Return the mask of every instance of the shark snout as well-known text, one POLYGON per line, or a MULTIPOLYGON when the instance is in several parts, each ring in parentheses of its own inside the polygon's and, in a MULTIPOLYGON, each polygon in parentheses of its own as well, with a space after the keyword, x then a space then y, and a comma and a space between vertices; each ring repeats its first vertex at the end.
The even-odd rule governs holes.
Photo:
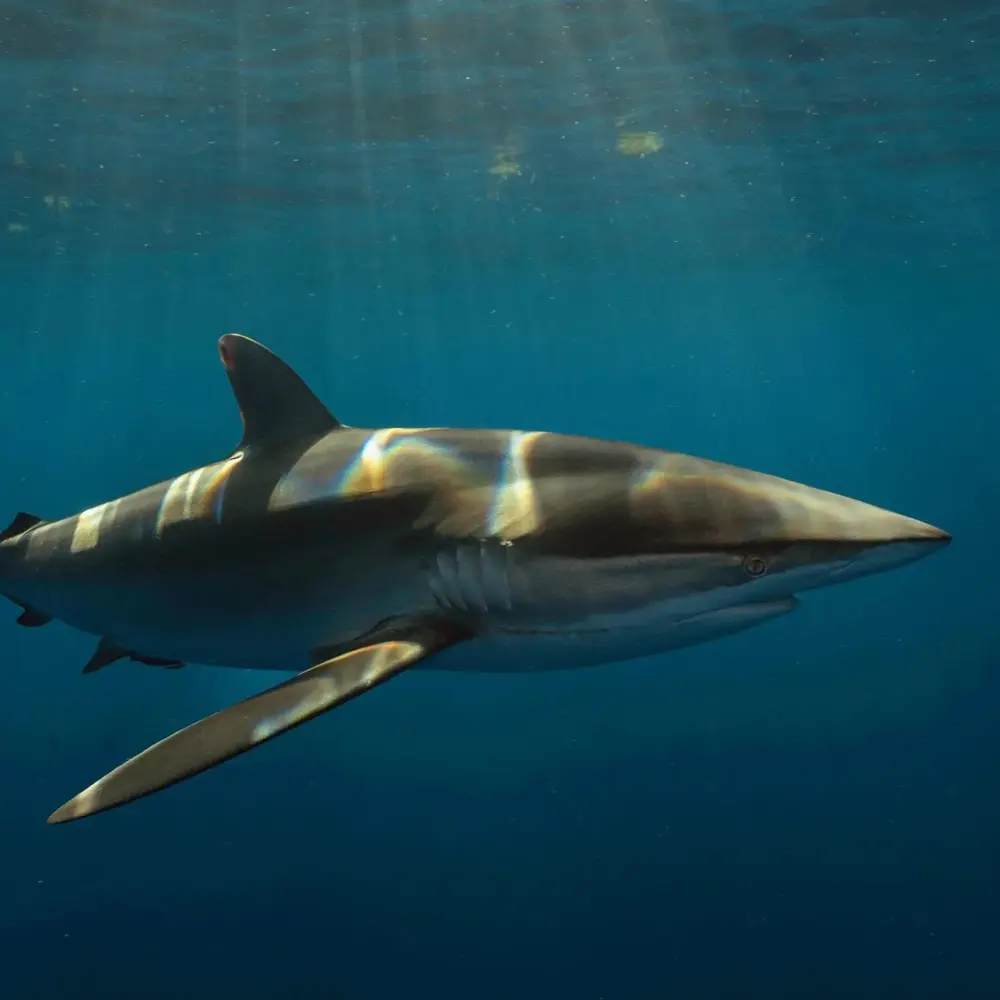
MULTIPOLYGON (((928 523, 859 501, 837 495, 816 493, 813 509, 817 521, 823 524, 827 536, 826 543, 830 546, 827 583, 839 582, 895 569, 920 560, 940 550, 952 541, 950 533, 928 523)), ((826 547, 820 542, 819 551, 826 547)))
POLYGON ((780 518, 790 535, 800 540, 813 539, 865 545, 927 545, 926 553, 952 540, 949 533, 926 522, 853 498, 809 487, 800 486, 796 489, 777 489, 775 499, 780 518))
POLYGON ((926 554, 951 541, 951 534, 931 524, 858 501, 849 500, 841 518, 845 533, 852 541, 880 543, 902 547, 912 546, 926 554))
POLYGON ((831 539, 879 549, 888 561, 891 551, 893 561, 907 562, 926 556, 952 541, 949 533, 929 523, 864 502, 835 494, 815 490, 806 506, 813 520, 824 525, 831 539))
POLYGON ((742 474, 739 481, 745 509, 753 515, 742 519, 748 545, 759 541, 763 551, 773 551, 769 565, 777 579, 764 586, 787 586, 793 591, 809 589, 890 570, 923 559, 951 543, 951 534, 929 523, 860 500, 764 475, 750 476, 742 474))
POLYGON ((831 577, 839 581, 895 569, 925 558, 948 545, 952 539, 949 533, 921 522, 915 522, 923 530, 915 531, 913 536, 875 543, 862 547, 855 556, 831 572, 831 577))

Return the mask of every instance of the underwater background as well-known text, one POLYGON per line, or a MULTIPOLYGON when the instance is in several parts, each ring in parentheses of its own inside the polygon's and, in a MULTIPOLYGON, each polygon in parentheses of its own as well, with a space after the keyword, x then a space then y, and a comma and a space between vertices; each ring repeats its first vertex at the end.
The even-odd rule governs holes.
POLYGON ((631 663, 541 676, 407 675, 278 741, 164 793, 76 825, 46 827, 49 812, 107 770, 169 732, 274 682, 272 676, 197 667, 167 672, 125 662, 82 678, 94 640, 56 624, 37 630, 0 622, 0 998, 279 997, 590 1000, 1000 997, 1000 796, 997 545, 1000 360, 996 253, 1000 218, 1000 7, 985 0, 601 0, 594 2, 436 0, 271 4, 258 0, 7 0, 0 15, 0 500, 6 511, 60 517, 225 455, 239 439, 239 419, 214 343, 228 330, 258 338, 293 364, 340 419, 353 425, 535 427, 633 441, 735 463, 873 502, 951 530, 954 544, 929 562, 806 596, 797 615, 699 648, 631 663))

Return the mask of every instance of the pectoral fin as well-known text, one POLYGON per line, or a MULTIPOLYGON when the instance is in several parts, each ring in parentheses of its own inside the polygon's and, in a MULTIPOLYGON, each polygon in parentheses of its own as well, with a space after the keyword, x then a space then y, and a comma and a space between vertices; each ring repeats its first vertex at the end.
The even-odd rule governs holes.
POLYGON ((212 715, 177 732, 130 759, 60 807, 48 819, 50 825, 72 821, 122 805, 205 771, 357 696, 461 638, 452 631, 433 624, 419 623, 374 636, 366 645, 322 661, 284 683, 212 715))

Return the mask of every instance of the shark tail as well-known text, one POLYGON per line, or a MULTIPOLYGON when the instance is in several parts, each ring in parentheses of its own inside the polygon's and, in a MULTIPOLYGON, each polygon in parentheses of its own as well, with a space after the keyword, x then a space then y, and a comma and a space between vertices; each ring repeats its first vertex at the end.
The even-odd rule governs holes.
MULTIPOLYGON (((41 517, 25 512, 19 512, 14 518, 8 527, 0 533, 0 547, 4 542, 14 541, 27 532, 42 524, 47 523, 41 517)), ((10 595, 0 591, 5 596, 15 604, 22 609, 22 614, 16 619, 17 624, 27 627, 38 627, 46 624, 51 621, 51 617, 10 595)))
POLYGON ((0 532, 0 543, 8 541, 18 537, 27 531, 40 525, 45 523, 41 517, 21 511, 17 514, 7 528, 0 532))

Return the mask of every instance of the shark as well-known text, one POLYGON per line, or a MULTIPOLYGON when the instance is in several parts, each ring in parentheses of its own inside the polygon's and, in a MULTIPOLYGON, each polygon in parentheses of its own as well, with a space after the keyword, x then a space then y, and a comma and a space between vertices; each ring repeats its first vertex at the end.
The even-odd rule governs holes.
POLYGON ((59 825, 121 806, 206 771, 413 669, 516 672, 574 668, 633 660, 738 633, 793 612, 800 593, 904 566, 943 548, 952 536, 930 524, 851 498, 748 469, 641 445, 550 432, 449 428, 357 428, 340 423, 288 363, 251 338, 229 333, 218 340, 218 353, 242 416, 243 439, 224 459, 56 521, 21 512, 0 536, 0 592, 20 607, 19 625, 36 628, 54 620, 98 638, 84 672, 90 674, 122 660, 174 670, 190 663, 291 673, 270 688, 179 730, 118 766, 54 811, 47 822, 59 825))

